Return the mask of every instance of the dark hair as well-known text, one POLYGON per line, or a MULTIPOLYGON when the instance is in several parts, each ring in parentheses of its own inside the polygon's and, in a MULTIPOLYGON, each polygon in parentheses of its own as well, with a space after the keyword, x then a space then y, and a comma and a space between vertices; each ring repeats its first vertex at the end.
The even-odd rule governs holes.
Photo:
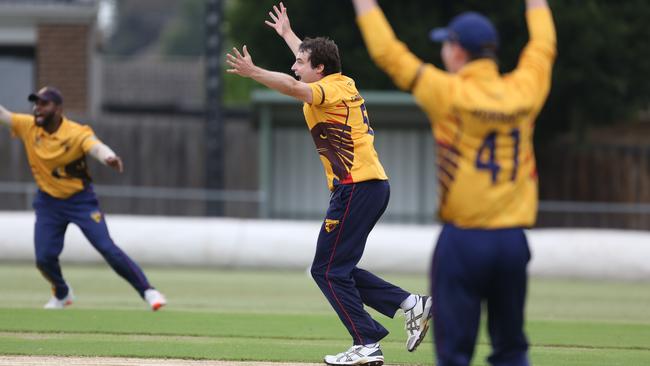
POLYGON ((312 67, 314 68, 321 64, 324 65, 323 75, 326 76, 332 74, 341 72, 341 63, 338 48, 335 42, 326 37, 322 37, 310 38, 308 37, 304 39, 299 48, 300 51, 310 51, 310 62, 312 67))
MULTIPOLYGON (((482 49, 478 52, 472 52, 464 48, 468 54, 469 61, 472 61, 485 58, 490 59, 498 63, 497 51, 497 47, 494 45, 487 45, 482 47, 482 49)), ((463 47, 460 43, 458 44, 463 47)))

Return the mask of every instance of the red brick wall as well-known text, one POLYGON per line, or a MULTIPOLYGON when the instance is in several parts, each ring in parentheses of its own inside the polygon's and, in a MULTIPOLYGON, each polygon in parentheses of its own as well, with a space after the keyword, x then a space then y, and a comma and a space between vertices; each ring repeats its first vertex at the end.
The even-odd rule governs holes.
POLYGON ((36 59, 37 67, 36 74, 37 88, 47 85, 56 87, 62 92, 64 99, 64 109, 67 114, 82 116, 89 115, 88 81, 89 73, 89 26, 82 24, 40 24, 38 28, 36 59))

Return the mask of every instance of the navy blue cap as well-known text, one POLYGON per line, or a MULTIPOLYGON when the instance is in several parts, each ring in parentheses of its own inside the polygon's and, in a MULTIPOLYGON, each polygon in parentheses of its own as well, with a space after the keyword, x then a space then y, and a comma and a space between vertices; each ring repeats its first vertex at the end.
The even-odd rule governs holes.
POLYGON ((429 36, 432 41, 440 42, 449 41, 456 42, 473 55, 478 56, 487 56, 492 55, 496 52, 499 42, 498 34, 495 28, 489 19, 479 13, 473 12, 465 12, 453 18, 446 28, 436 28, 430 31, 429 36))
POLYGON ((28 97, 29 102, 35 102, 38 100, 54 102, 55 104, 60 105, 63 103, 63 99, 62 95, 58 89, 51 87, 47 86, 42 88, 36 93, 31 93, 28 97))

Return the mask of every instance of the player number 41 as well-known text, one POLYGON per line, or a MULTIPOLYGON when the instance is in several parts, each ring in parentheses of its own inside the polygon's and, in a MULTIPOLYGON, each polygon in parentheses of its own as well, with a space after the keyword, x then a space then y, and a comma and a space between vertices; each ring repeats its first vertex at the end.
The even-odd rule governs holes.
MULTIPOLYGON (((498 132, 493 130, 492 132, 488 133, 477 152, 475 164, 476 168, 480 170, 488 170, 491 174, 491 179, 493 184, 496 184, 498 175, 501 169, 501 166, 496 158, 496 147, 498 132)), ((510 181, 514 181, 516 179, 519 162, 519 155, 520 133, 519 129, 513 128, 508 135, 513 141, 513 169, 510 177, 510 181)))

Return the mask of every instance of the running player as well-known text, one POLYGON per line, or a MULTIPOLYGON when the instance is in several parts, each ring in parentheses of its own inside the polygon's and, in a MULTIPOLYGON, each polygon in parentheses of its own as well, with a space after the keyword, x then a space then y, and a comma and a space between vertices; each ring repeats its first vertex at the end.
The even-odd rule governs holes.
POLYGON ((514 72, 501 76, 496 62, 498 35, 490 20, 475 12, 464 13, 454 18, 447 28, 434 29, 430 34, 431 39, 443 43, 441 54, 447 72, 423 62, 398 41, 375 0, 353 0, 359 25, 371 57, 393 80, 400 88, 410 91, 430 119, 437 148, 440 217, 444 225, 435 249, 431 270, 431 292, 433 299, 434 331, 438 366, 470 365, 479 325, 482 301, 487 302, 488 328, 493 350, 487 361, 493 365, 528 366, 528 343, 523 330, 527 279, 527 264, 531 256, 523 228, 534 225, 537 209, 537 178, 533 148, 534 122, 550 91, 552 65, 556 54, 556 38, 552 17, 546 0, 526 0, 529 41, 514 72))
POLYGON ((242 54, 236 49, 227 56, 228 72, 251 78, 264 85, 304 102, 303 110, 306 122, 325 170, 328 186, 332 193, 329 206, 318 239, 315 257, 311 269, 312 276, 334 309, 352 337, 353 346, 340 354, 324 356, 328 365, 382 365, 384 359, 379 343, 389 332, 366 312, 364 304, 391 318, 400 307, 406 314, 407 350, 414 351, 426 334, 430 317, 431 297, 411 294, 358 267, 368 235, 386 208, 389 200, 389 186, 387 178, 373 145, 374 132, 370 125, 363 97, 359 94, 353 80, 341 74, 341 65, 337 45, 331 40, 320 37, 301 41, 291 29, 285 6, 281 3, 269 13, 271 20, 266 22, 284 39, 296 58, 292 70, 299 80, 282 73, 269 71, 255 66, 245 45, 242 54))
POLYGON ((63 250, 65 232, 69 223, 75 223, 113 269, 133 286, 154 311, 166 304, 165 297, 150 285, 146 277, 138 265, 114 244, 109 234, 103 214, 100 210, 88 173, 85 157, 89 155, 122 173, 123 167, 122 160, 107 146, 98 140, 91 128, 70 120, 63 115, 63 97, 56 88, 45 87, 29 95, 28 100, 34 103, 33 115, 12 113, 0 105, 0 122, 10 128, 13 135, 22 140, 32 172, 38 188, 33 204, 36 213, 35 234, 35 244, 36 266, 52 286, 53 295, 44 307, 48 309, 61 309, 73 302, 74 296, 71 288, 64 280, 58 258, 63 250))

